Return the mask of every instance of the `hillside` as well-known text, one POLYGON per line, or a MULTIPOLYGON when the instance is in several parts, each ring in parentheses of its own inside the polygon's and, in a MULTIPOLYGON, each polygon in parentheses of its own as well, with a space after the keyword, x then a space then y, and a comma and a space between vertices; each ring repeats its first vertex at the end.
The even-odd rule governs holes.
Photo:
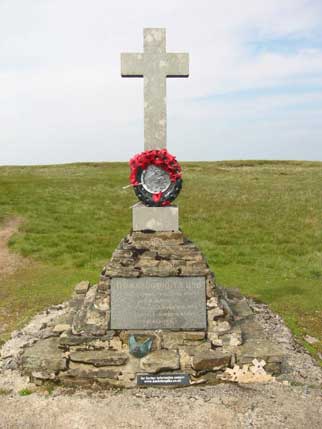
MULTIPOLYGON (((206 255, 219 284, 239 288, 245 294, 270 304, 275 311, 282 315, 300 341, 306 334, 322 339, 322 162, 284 162, 247 161, 241 162, 183 163, 184 188, 178 200, 182 230, 198 244, 206 255)), ((75 283, 82 279, 97 280, 100 270, 118 243, 131 227, 131 206, 136 200, 131 189, 122 189, 128 182, 128 167, 124 162, 31 167, 0 167, 0 225, 14 216, 22 220, 19 230, 10 240, 10 248, 24 257, 15 272, 0 274, 0 341, 5 339, 10 331, 24 323, 32 315, 41 309, 68 298, 75 283)), ((306 344, 312 353, 322 352, 321 342, 313 347, 306 344)))

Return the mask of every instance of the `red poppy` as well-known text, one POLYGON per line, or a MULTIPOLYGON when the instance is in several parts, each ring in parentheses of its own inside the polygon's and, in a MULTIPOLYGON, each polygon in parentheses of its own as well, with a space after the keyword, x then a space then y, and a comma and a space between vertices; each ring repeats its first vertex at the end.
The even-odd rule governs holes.
MULTIPOLYGON (((160 150, 156 150, 146 151, 136 155, 129 162, 131 170, 130 183, 135 186, 138 185, 136 178, 139 169, 145 170, 150 164, 152 164, 168 172, 171 181, 174 182, 181 178, 181 168, 176 159, 173 155, 169 154, 165 148, 160 150)), ((157 202, 160 200, 159 198, 157 202)))

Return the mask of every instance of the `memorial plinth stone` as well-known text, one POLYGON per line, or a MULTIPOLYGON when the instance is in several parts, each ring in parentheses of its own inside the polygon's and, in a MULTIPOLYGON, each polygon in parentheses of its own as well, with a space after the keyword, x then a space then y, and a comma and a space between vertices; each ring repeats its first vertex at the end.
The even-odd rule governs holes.
POLYGON ((179 212, 178 207, 174 206, 162 207, 147 207, 140 203, 136 203, 132 208, 132 225, 133 231, 145 231, 147 230, 161 232, 171 232, 169 231, 177 232, 179 229, 179 212))

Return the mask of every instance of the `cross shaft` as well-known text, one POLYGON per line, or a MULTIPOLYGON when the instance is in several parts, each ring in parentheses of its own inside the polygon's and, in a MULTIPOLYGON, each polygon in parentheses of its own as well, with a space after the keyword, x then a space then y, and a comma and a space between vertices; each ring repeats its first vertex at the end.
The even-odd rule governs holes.
POLYGON ((189 54, 185 53, 166 53, 166 30, 162 28, 144 28, 144 53, 125 53, 121 54, 121 73, 122 77, 144 77, 144 146, 145 150, 158 149, 166 148, 166 132, 167 126, 166 103, 166 77, 189 77, 189 54))

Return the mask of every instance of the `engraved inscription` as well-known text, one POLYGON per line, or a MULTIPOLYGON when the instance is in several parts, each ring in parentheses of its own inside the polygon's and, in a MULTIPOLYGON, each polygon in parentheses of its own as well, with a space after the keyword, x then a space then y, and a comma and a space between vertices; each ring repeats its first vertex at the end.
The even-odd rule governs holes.
POLYGON ((205 281, 205 277, 170 277, 166 278, 152 277, 146 277, 144 278, 113 278, 111 282, 111 329, 145 329, 149 330, 158 329, 176 329, 180 330, 199 329, 206 329, 206 304, 205 281))

